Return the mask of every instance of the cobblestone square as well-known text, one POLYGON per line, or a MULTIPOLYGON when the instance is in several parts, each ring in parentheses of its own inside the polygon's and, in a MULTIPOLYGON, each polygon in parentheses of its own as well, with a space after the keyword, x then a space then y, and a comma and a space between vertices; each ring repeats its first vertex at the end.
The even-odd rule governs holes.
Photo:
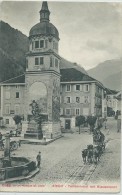
MULTIPOLYGON (((31 183, 35 184, 39 183, 44 184, 69 184, 67 183, 73 184, 77 184, 83 181, 86 175, 91 172, 90 178, 88 182, 87 180, 87 185, 92 184, 98 184, 105 181, 109 182, 113 181, 118 182, 120 181, 120 133, 117 133, 116 126, 116 120, 110 118, 107 125, 107 129, 102 128, 102 132, 106 135, 106 149, 102 156, 101 155, 100 161, 96 167, 92 169, 91 165, 84 165, 82 160, 81 151, 93 142, 92 135, 88 132, 84 132, 80 134, 76 133, 71 134, 67 133, 63 134, 63 137, 47 145, 42 145, 22 144, 18 150, 12 152, 13 155, 18 156, 25 156, 30 158, 36 161, 36 155, 40 150, 42 155, 41 167, 40 172, 34 177, 29 180, 25 181, 21 181, 21 183, 31 183)), ((17 183, 19 182, 14 182, 17 183)))

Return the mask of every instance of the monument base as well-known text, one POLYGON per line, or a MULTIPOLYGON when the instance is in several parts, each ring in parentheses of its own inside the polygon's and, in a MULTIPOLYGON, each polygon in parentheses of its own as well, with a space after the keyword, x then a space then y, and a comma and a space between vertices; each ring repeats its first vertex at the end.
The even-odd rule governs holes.
POLYGON ((54 139, 59 137, 60 135, 61 137, 61 133, 60 122, 51 122, 47 121, 49 122, 44 122, 42 125, 43 138, 44 137, 47 139, 54 139))
POLYGON ((43 137, 42 131, 38 130, 38 124, 34 121, 30 121, 32 122, 24 122, 23 125, 24 130, 23 128, 24 134, 24 138, 35 139, 42 139, 43 137))
POLYGON ((4 169, 6 167, 11 167, 11 159, 9 158, 4 158, 3 161, 3 165, 4 169))
POLYGON ((49 139, 53 139, 57 138, 61 136, 61 133, 60 122, 45 122, 42 124, 42 132, 38 130, 38 126, 34 121, 28 122, 29 121, 24 121, 22 125, 22 131, 24 135, 24 138, 35 139, 40 139, 44 138, 49 139))

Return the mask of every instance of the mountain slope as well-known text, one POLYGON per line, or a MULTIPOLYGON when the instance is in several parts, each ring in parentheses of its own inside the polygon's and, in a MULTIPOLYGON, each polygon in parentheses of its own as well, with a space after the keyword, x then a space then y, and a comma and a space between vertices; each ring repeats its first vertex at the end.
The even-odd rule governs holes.
POLYGON ((112 88, 110 89, 115 89, 120 90, 121 86, 120 77, 121 79, 121 73, 120 73, 122 69, 121 70, 122 63, 122 59, 115 59, 111 60, 108 60, 104 62, 99 64, 94 68, 87 71, 89 75, 100 81, 107 87, 112 88))
MULTIPOLYGON (((26 61, 25 57, 26 53, 28 50, 29 40, 28 42, 28 37, 16 29, 13 28, 8 24, 2 21, 0 21, 0 82, 8 79, 19 75, 25 72, 25 67, 26 61)), ((63 69, 67 68, 71 68, 75 67, 78 70, 86 74, 88 73, 81 67, 75 63, 70 62, 62 58, 60 64, 60 68, 63 69)))
POLYGON ((25 54, 28 50, 28 38, 23 34, 20 31, 16 30, 6 23, 2 21, 0 23, 0 81, 6 80, 13 77, 23 73, 25 70, 25 54))
POLYGON ((103 84, 107 87, 111 89, 120 90, 122 90, 122 71, 117 73, 116 73, 106 78, 103 82, 103 84))
POLYGON ((63 58, 62 57, 60 64, 60 69, 72 68, 76 68, 75 69, 80 71, 81 72, 85 74, 88 74, 83 67, 82 67, 76 63, 69 62, 69 61, 63 58))

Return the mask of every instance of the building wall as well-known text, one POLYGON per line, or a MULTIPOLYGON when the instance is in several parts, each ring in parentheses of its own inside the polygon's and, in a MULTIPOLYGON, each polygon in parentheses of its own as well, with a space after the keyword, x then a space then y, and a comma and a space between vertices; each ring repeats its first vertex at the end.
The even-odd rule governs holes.
POLYGON ((118 100, 117 105, 117 110, 121 111, 121 110, 122 106, 121 108, 122 104, 122 100, 118 100))
POLYGON ((32 71, 33 70, 55 70, 59 72, 59 61, 58 58, 51 54, 45 55, 41 54, 38 56, 29 56, 27 57, 28 63, 28 70, 32 71), (43 57, 44 61, 44 64, 42 65, 35 65, 35 58, 37 58, 38 57, 43 57), (55 66, 55 59, 57 59, 58 61, 58 67, 55 66), (52 66, 51 68, 50 62, 50 58, 52 57, 53 58, 52 65, 52 66))
POLYGON ((103 98, 102 101, 102 117, 105 118, 107 117, 107 103, 106 98, 103 98))
POLYGON ((58 58, 59 58, 58 53, 58 41, 57 39, 53 37, 41 36, 33 36, 35 37, 31 37, 31 39, 29 41, 29 52, 27 53, 26 62, 27 69, 25 69, 30 71, 41 70, 54 70, 58 72, 60 72, 59 67, 59 62, 60 62, 58 58), (37 57, 40 62, 40 57, 44 58, 43 59, 43 64, 35 64, 35 60, 37 57), (40 41, 44 42, 43 43, 42 47, 40 47, 40 41), (38 48, 34 45, 36 45, 36 42, 38 42, 38 48), (57 60, 57 63, 54 61, 57 60))
POLYGON ((102 116, 102 105, 103 93, 103 89, 104 88, 100 87, 100 85, 96 83, 95 88, 95 115, 100 116, 102 116))
POLYGON ((87 85, 83 84, 80 84, 80 91, 76 90, 76 84, 70 84, 71 88, 71 91, 67 91, 66 86, 67 88, 67 84, 61 84, 61 96, 60 100, 62 112, 62 115, 73 116, 80 115, 87 115, 91 114, 91 84, 89 84, 89 89, 86 93, 85 90, 85 86, 87 85), (67 114, 66 113, 66 109, 70 108, 71 112, 69 115, 67 114), (80 109, 79 112, 79 114, 76 114, 76 109, 80 109), (67 103, 68 99, 67 101, 68 96, 70 99, 70 103, 67 103), (80 99, 77 103, 76 98, 80 98, 80 99))
POLYGON ((52 37, 49 37, 49 38, 46 36, 39 36, 38 34, 37 38, 35 35, 33 38, 32 37, 29 43, 29 51, 34 52, 38 52, 36 51, 41 52, 43 52, 41 51, 45 52, 49 50, 50 49, 54 50, 55 53, 58 53, 58 42, 56 38, 52 37), (35 46, 35 41, 41 41, 39 40, 44 40, 44 46, 45 47, 41 48, 36 49, 35 46), (54 43, 56 43, 57 44, 57 48, 54 47, 54 43))
POLYGON ((92 83, 91 86, 91 115, 95 115, 96 114, 95 111, 95 95, 96 87, 95 83, 92 83))
POLYGON ((75 124, 75 116, 69 117, 62 117, 61 115, 60 119, 61 123, 61 128, 67 129, 66 128, 66 123, 68 119, 70 122, 70 128, 68 129, 75 129, 76 125, 75 124))
POLYGON ((25 97, 25 92, 24 94, 25 88, 25 86, 23 85, 5 85, 1 86, 1 116, 3 116, 4 120, 4 124, 6 124, 12 126, 14 125, 14 123, 13 119, 14 115, 23 115, 24 111, 24 104, 23 104, 25 97), (16 92, 19 93, 19 98, 16 98, 16 92))
POLYGON ((66 125, 65 123, 67 119, 70 120, 71 120, 71 128, 74 128, 75 126, 75 117, 78 115, 85 115, 83 116, 93 115, 102 116, 102 99, 104 98, 103 93, 103 88, 99 85, 96 83, 92 83, 88 82, 83 84, 75 83, 77 84, 68 83, 70 84, 65 83, 61 84, 61 93, 60 102, 61 106, 60 110, 61 114, 61 125, 62 125, 64 129, 66 125), (80 85, 80 91, 76 90, 76 85, 80 85), (80 101, 78 104, 76 101, 76 97, 80 97, 80 101), (70 91, 67 91, 67 85, 70 85, 70 91), (85 90, 86 85, 88 85, 88 91, 85 90), (67 114, 67 109, 70 109, 70 113, 67 114), (76 113, 76 109, 79 109, 79 113, 76 113), (70 97, 70 101, 68 104, 69 99, 70 97), (86 99, 87 96, 87 101, 86 99))
POLYGON ((111 108, 112 108, 112 110, 116 112, 118 109, 118 101, 115 96, 116 95, 107 95, 107 106, 111 108))
POLYGON ((105 104, 105 101, 103 101, 103 89, 99 87, 99 89, 97 84, 96 83, 92 83, 78 84, 80 83, 74 84, 70 83, 70 91, 67 91, 67 84, 60 84, 59 77, 58 75, 51 73, 46 72, 48 73, 44 74, 34 73, 28 75, 28 72, 26 75, 26 85, 17 87, 16 85, 6 86, 1 86, 1 116, 3 116, 5 120, 8 118, 12 125, 13 123, 13 117, 16 113, 15 112, 15 106, 19 104, 19 114, 22 115, 24 114, 26 120, 27 113, 29 113, 29 104, 31 103, 29 99, 29 89, 32 84, 36 82, 43 82, 45 85, 47 89, 47 98, 48 106, 47 104, 48 112, 48 117, 49 121, 56 120, 56 116, 58 112, 59 113, 57 109, 58 109, 57 104, 60 106, 61 124, 64 128, 65 126, 65 121, 68 119, 72 120, 71 121, 71 128, 75 127, 75 117, 78 115, 84 115, 84 116, 100 114, 105 111, 103 107, 106 107, 101 104, 105 104), (10 106, 10 113, 6 114, 5 108, 6 104, 10 106), (16 92, 20 92, 20 97, 16 99, 16 92), (71 110, 70 114, 66 114, 66 109, 70 109, 71 110), (76 85, 80 85, 80 90, 76 90, 76 85), (10 98, 4 98, 6 97, 6 93, 10 94, 10 98), (70 103, 67 103, 67 97, 70 97, 70 103), (59 92, 60 94, 60 105, 59 102, 59 101, 57 97, 59 97, 59 92), (79 102, 76 101, 76 97, 80 98, 79 102), (88 91, 84 90, 86 89, 86 85, 88 85, 88 91), (10 120, 11 117, 12 120, 10 120))

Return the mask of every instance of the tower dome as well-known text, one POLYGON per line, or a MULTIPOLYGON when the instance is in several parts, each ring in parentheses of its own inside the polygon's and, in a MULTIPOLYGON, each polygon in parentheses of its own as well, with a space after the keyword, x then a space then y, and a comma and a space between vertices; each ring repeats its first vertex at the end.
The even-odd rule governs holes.
POLYGON ((42 7, 40 11, 40 22, 35 25, 30 29, 29 36, 30 37, 38 35, 47 36, 52 36, 56 38, 58 41, 59 39, 59 33, 57 29, 53 24, 49 22, 49 18, 50 12, 48 8, 48 5, 46 1, 45 0, 42 4, 42 7))

